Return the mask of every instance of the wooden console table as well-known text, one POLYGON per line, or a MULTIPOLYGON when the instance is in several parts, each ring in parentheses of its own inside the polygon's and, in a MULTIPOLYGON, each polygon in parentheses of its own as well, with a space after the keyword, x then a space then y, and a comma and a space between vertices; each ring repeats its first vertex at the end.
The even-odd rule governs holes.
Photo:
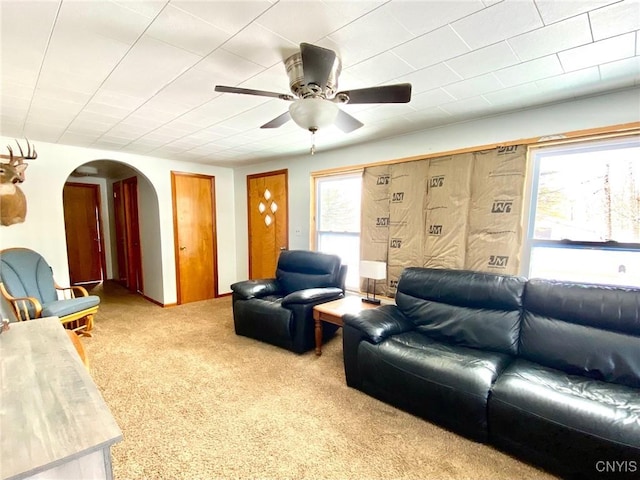
POLYGON ((122 440, 122 433, 68 336, 57 317, 50 317, 11 324, 10 329, 0 335, 0 477, 4 480, 58 478, 81 479, 112 479, 110 446, 122 440))

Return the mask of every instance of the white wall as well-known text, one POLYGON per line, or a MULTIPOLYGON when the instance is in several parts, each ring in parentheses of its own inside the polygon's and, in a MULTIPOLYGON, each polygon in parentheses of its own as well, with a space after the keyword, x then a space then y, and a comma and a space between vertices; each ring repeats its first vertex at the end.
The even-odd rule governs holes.
MULTIPOLYGON (((25 223, 8 226, 0 226, 0 248, 19 247, 31 248, 41 253, 52 266, 55 277, 60 284, 68 284, 69 280, 62 198, 62 188, 69 174, 78 166, 93 160, 113 160, 122 162, 136 169, 148 179, 158 198, 159 236, 146 246, 150 252, 157 252, 160 264, 149 264, 150 258, 143 259, 143 266, 157 272, 155 277, 145 272, 145 295, 164 304, 176 303, 177 298, 170 174, 171 170, 212 175, 216 177, 216 213, 218 225, 226 228, 218 228, 218 282, 221 294, 228 292, 228 286, 237 278, 235 223, 233 200, 234 196, 234 173, 232 169, 110 151, 60 145, 34 141, 38 152, 38 158, 29 162, 26 172, 26 181, 20 186, 27 198, 28 210, 25 223)), ((0 137, 0 143, 5 145, 13 142, 12 138, 0 137)), ((141 211, 141 216, 148 214, 141 211)))
POLYGON ((248 244, 246 190, 246 175, 287 168, 289 180, 289 243, 291 249, 309 249, 309 217, 310 193, 309 184, 311 172, 338 167, 385 161, 521 139, 558 134, 572 131, 609 126, 640 121, 640 89, 636 88, 614 93, 465 122, 440 127, 344 149, 323 152, 321 145, 315 156, 305 155, 235 169, 235 207, 237 247, 237 269, 235 281, 246 279, 248 275, 248 244), (295 234, 297 228, 302 232, 299 236, 295 234))

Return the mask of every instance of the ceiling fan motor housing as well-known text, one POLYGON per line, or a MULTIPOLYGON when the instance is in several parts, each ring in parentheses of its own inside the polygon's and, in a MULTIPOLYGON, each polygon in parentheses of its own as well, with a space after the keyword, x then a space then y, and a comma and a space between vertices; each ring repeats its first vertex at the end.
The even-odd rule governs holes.
POLYGON ((326 87, 323 92, 321 87, 312 84, 310 85, 305 84, 301 53, 297 52, 289 57, 285 61, 285 65, 289 81, 291 91, 299 98, 314 97, 320 96, 324 98, 330 98, 334 96, 338 87, 338 78, 341 72, 341 59, 336 55, 335 60, 327 80, 326 87))

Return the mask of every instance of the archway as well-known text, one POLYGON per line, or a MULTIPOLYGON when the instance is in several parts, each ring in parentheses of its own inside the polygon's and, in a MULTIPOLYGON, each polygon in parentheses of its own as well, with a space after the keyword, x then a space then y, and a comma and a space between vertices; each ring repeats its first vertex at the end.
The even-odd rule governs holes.
POLYGON ((116 218, 116 207, 114 203, 114 186, 132 179, 137 186, 137 196, 138 223, 141 277, 142 282, 134 285, 134 290, 138 290, 137 285, 141 286, 140 293, 148 299, 161 303, 164 289, 162 269, 159 209, 157 192, 155 187, 146 175, 131 165, 113 159, 100 159, 86 162, 74 169, 67 177, 67 183, 99 185, 100 191, 100 198, 103 233, 102 240, 104 247, 105 266, 104 280, 122 279, 122 262, 118 262, 118 244, 116 218))

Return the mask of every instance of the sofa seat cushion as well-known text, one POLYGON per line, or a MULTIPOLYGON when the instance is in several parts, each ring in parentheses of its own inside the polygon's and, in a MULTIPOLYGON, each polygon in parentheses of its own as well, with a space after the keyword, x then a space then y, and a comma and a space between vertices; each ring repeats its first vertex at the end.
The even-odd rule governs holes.
POLYGON ((447 427, 480 440, 486 439, 486 408, 489 392, 497 377, 511 361, 511 357, 501 353, 480 350, 443 343, 417 332, 413 331, 392 336, 376 345, 362 341, 359 346, 358 367, 362 377, 364 391, 426 418, 434 420, 447 427))
POLYGON ((492 440, 511 448, 520 446, 547 455, 565 468, 574 467, 576 471, 584 470, 587 475, 596 473, 594 462, 598 460, 640 460, 640 391, 630 387, 572 375, 524 360, 518 359, 507 368, 495 383, 489 402, 489 418, 492 440))
POLYGON ((53 316, 62 317, 82 311, 99 305, 100 301, 100 297, 93 295, 78 297, 70 299, 65 299, 52 302, 43 305, 43 308, 41 316, 46 317, 53 316))

